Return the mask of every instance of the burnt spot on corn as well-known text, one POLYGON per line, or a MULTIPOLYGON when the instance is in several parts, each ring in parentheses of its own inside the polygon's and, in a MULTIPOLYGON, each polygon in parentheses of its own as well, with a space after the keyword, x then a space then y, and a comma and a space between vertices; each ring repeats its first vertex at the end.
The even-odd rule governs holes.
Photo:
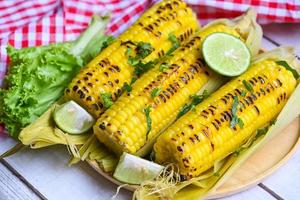
POLYGON ((121 72, 121 68, 120 70, 119 66, 115 65, 111 66, 118 72, 121 72))
POLYGON ((91 87, 93 87, 93 83, 88 83, 87 85, 91 87))
POLYGON ((66 89, 65 93, 66 91, 66 93, 70 93, 70 89, 66 89))
POLYGON ((177 140, 175 138, 171 138, 172 141, 176 142, 177 140))
POLYGON ((76 85, 71 89, 75 92, 78 90, 78 86, 76 85))
POLYGON ((253 106, 259 116, 260 112, 259 108, 255 105, 253 106))
POLYGON ((181 135, 184 136, 186 134, 183 132, 181 132, 181 135))
POLYGON ((105 130, 106 128, 105 123, 103 121, 99 126, 100 129, 105 130))
POLYGON ((215 150, 215 146, 213 142, 210 142, 210 145, 213 152, 215 150))
POLYGON ((83 99, 85 98, 85 95, 83 91, 82 90, 78 90, 77 93, 78 93, 80 98, 83 99))
POLYGON ((187 157, 185 157, 182 159, 183 163, 188 163, 189 165, 189 158, 187 157))
POLYGON ((219 125, 215 122, 213 121, 211 122, 216 129, 217 130, 219 130, 219 125))
POLYGON ((88 101, 92 101, 92 97, 90 96, 89 96, 85 99, 88 101))
POLYGON ((278 79, 276 79, 276 84, 277 82, 280 87, 282 86, 282 82, 278 79))
POLYGON ((190 139, 192 143, 195 143, 195 139, 193 137, 189 137, 189 141, 190 139))
POLYGON ((262 83, 260 84, 264 84, 265 82, 264 78, 260 76, 258 76, 258 80, 262 83))
POLYGON ((89 90, 84 86, 83 85, 83 90, 87 92, 89 92, 89 90))
POLYGON ((177 146, 177 150, 180 152, 183 152, 183 150, 181 146, 177 146))
POLYGON ((84 77, 83 79, 84 81, 88 81, 89 80, 88 77, 84 77))
POLYGON ((191 129, 195 129, 194 128, 192 124, 190 124, 187 126, 191 129))
POLYGON ((107 77, 109 77, 108 71, 107 73, 105 70, 104 75, 107 77))
POLYGON ((92 108, 96 110, 99 110, 99 108, 98 104, 92 104, 92 108))
POLYGON ((89 72, 87 72, 86 75, 91 76, 93 76, 93 74, 89 72))
POLYGON ((235 91, 237 95, 241 95, 242 93, 239 89, 235 89, 235 91))

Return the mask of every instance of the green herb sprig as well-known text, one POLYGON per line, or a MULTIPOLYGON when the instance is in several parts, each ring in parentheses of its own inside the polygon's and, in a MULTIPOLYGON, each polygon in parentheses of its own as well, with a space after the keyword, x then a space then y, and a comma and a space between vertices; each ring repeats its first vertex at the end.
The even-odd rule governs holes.
POLYGON ((191 95, 191 103, 187 104, 184 105, 180 110, 177 116, 177 120, 179 118, 185 114, 189 111, 195 108, 196 104, 197 105, 207 98, 208 98, 209 94, 207 90, 204 90, 202 94, 200 95, 191 95))
POLYGON ((152 120, 150 116, 151 108, 153 107, 149 106, 145 108, 144 107, 143 111, 146 117, 147 129, 146 137, 148 140, 148 135, 152 128, 152 120))
POLYGON ((100 95, 102 99, 104 108, 106 109, 110 108, 113 104, 112 97, 111 93, 100 93, 100 95))

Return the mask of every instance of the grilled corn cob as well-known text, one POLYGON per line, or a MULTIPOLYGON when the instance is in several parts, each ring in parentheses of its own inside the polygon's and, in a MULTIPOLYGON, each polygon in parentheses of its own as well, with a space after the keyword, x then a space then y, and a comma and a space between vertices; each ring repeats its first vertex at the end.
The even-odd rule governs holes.
POLYGON ((277 116, 296 86, 296 81, 292 73, 272 60, 264 60, 255 64, 244 74, 228 83, 196 107, 195 111, 191 111, 177 121, 158 137, 157 141, 154 146, 156 162, 161 163, 175 163, 180 168, 180 173, 188 178, 195 177, 213 166, 216 161, 222 159, 229 154, 233 152, 250 138, 254 134, 256 130, 265 126, 273 119, 277 116), (236 120, 242 123, 231 123, 236 120), (235 114, 233 109, 237 109, 235 114))
POLYGON ((74 78, 69 86, 66 90, 65 94, 68 98, 77 102, 95 117, 99 117, 105 110, 104 102, 99 93, 110 93, 113 102, 117 99, 121 93, 121 89, 125 82, 130 83, 132 78, 136 75, 134 67, 129 64, 126 52, 129 48, 136 49, 138 43, 143 43, 149 46, 151 50, 142 58, 142 62, 150 64, 163 57, 172 47, 172 42, 168 40, 171 33, 178 38, 178 40, 182 42, 188 39, 198 28, 198 22, 191 9, 181 0, 166 0, 152 7, 126 31, 122 34, 109 46, 105 49, 93 60, 74 78))
POLYGON ((213 73, 208 70, 201 60, 201 45, 203 40, 210 34, 216 32, 224 32, 239 37, 239 35, 233 28, 220 24, 209 27, 197 33, 190 41, 174 52, 174 56, 162 64, 170 67, 165 71, 160 70, 160 64, 156 66, 151 70, 145 74, 134 84, 131 93, 123 94, 114 105, 103 114, 97 121, 94 127, 94 132, 100 141, 118 154, 125 152, 141 156, 147 152, 140 151, 143 146, 151 141, 166 127, 175 120, 181 107, 189 100, 190 96, 196 93, 206 84, 213 73))

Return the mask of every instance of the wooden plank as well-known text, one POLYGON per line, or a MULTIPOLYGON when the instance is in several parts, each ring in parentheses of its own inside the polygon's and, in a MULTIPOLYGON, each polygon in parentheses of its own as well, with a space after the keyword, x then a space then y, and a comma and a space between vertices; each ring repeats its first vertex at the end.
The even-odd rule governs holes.
POLYGON ((39 199, 28 187, 10 172, 6 167, 1 164, 0 165, 0 200, 32 200, 39 199))
POLYGON ((296 53, 299 57, 300 55, 300 39, 299 41, 300 35, 300 24, 299 24, 293 23, 295 24, 283 24, 277 25, 279 24, 273 24, 265 25, 263 26, 264 34, 265 36, 278 43, 282 45, 288 45, 292 46, 296 48, 296 53))
POLYGON ((5 152, 11 148, 15 145, 17 144, 17 142, 11 138, 6 135, 5 135, 1 133, 0 134, 0 155, 5 152))
MULTIPOLYGON (((110 199, 115 193, 117 189, 117 186, 109 182, 94 171, 91 167, 84 163, 69 167, 67 165, 69 157, 67 150, 62 146, 56 146, 54 147, 37 150, 24 149, 19 153, 6 159, 9 164, 13 167, 34 187, 39 190, 40 193, 49 199, 61 199, 62 197, 65 199, 81 200, 88 199, 110 199)), ((132 194, 132 193, 121 189, 117 199, 130 199, 132 194)))

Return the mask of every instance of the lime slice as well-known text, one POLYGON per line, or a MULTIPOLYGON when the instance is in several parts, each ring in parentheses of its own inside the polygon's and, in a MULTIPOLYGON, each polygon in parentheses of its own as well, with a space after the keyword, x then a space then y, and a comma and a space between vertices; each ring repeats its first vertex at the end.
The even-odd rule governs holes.
POLYGON ((140 184, 145 181, 148 180, 152 180, 160 174, 164 167, 162 166, 147 160, 138 157, 124 152, 120 159, 116 169, 113 175, 114 178, 122 182, 132 184, 140 184))
POLYGON ((83 108, 73 101, 70 101, 57 107, 54 112, 54 122, 55 120, 57 126, 64 131, 70 134, 80 134, 85 132, 89 130, 93 125, 95 121, 93 117, 85 110, 83 108))
POLYGON ((222 75, 229 76, 237 76, 241 74, 246 71, 250 64, 251 56, 250 52, 246 45, 238 38, 228 34, 224 33, 215 33, 208 36, 203 43, 202 50, 203 55, 205 60, 209 67, 218 73, 222 75))

